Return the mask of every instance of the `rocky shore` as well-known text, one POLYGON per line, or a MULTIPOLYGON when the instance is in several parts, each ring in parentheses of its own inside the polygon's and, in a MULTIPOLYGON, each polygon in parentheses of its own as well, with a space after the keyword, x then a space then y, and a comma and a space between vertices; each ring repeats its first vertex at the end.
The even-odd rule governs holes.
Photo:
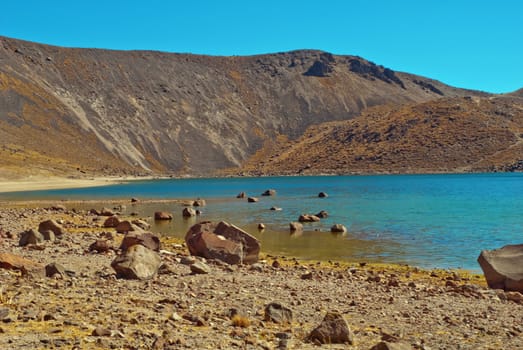
MULTIPOLYGON (((23 205, 5 205, 0 210, 0 312, 0 349, 11 349, 259 349, 515 349, 523 347, 521 317, 523 310, 523 297, 520 293, 488 289, 482 276, 472 275, 463 271, 423 270, 414 267, 328 261, 320 262, 301 261, 292 257, 272 256, 261 253, 259 262, 249 265, 229 265, 220 261, 191 257, 184 241, 160 236, 161 267, 154 278, 146 280, 118 279, 111 264, 120 252, 119 248, 124 235, 103 225, 105 219, 93 211, 76 211, 70 203, 44 206, 34 203, 23 205), (34 244, 20 245, 20 234, 48 220, 59 222, 64 231, 59 237, 34 244), (338 320, 346 332, 341 344, 323 344, 314 331, 324 320, 341 316, 338 320), (93 243, 101 240, 107 243, 107 249, 93 249, 93 243), (33 272, 50 265, 56 268, 42 274, 33 272)), ((142 217, 146 223, 154 218, 142 217)), ((123 203, 113 203, 116 208, 123 203)))

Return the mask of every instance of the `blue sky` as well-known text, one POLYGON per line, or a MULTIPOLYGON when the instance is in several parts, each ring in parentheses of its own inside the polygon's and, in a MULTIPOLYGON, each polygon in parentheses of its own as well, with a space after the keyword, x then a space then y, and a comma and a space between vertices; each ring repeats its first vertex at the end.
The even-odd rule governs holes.
POLYGON ((358 55, 389 68, 430 77, 454 86, 493 92, 510 92, 523 87, 523 1, 515 0, 347 0, 343 1, 227 0, 218 1, 204 0, 169 1, 165 0, 91 0, 87 1, 37 0, 4 0, 0 12, 0 35, 61 46, 121 49, 142 49, 217 55, 248 55, 308 48, 325 50, 337 54, 358 55))

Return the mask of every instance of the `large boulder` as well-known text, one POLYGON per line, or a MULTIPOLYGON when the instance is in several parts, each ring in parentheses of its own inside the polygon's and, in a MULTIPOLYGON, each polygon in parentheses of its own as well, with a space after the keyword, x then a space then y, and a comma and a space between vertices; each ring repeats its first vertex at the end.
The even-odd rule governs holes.
POLYGON ((315 343, 324 344, 329 344, 346 343, 353 344, 353 335, 346 321, 340 313, 333 311, 329 311, 325 316, 323 320, 308 336, 308 340, 315 343))
POLYGON ((517 291, 523 293, 523 244, 518 245, 508 245, 498 249, 492 250, 483 250, 478 257, 478 262, 482 269, 489 288, 502 289, 506 291, 517 291))
POLYGON ((63 227, 54 220, 47 220, 40 223, 38 229, 39 232, 42 233, 46 231, 52 231, 55 235, 56 237, 60 238, 64 234, 64 230, 63 227))
POLYGON ((137 244, 130 247, 121 254, 115 258, 111 264, 111 266, 116 272, 118 278, 133 279, 145 280, 153 278, 156 275, 161 264, 161 259, 159 254, 139 244, 137 244))
POLYGON ((185 237, 186 243, 191 254, 209 259, 217 259, 225 262, 229 264, 251 264, 258 261, 260 249, 260 244, 258 240, 246 232, 235 226, 222 221, 218 223, 210 222, 202 222, 192 226, 187 233, 185 237))

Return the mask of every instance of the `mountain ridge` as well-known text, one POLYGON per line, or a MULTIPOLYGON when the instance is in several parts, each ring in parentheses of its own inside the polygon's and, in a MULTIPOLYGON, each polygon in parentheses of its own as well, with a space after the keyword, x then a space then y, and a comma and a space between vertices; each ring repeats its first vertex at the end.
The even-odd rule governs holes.
POLYGON ((140 50, 122 51, 116 50, 65 48, 0 37, 0 122, 2 177, 10 177, 34 171, 44 174, 79 175, 149 174, 210 175, 221 169, 241 166, 266 145, 282 138, 296 140, 312 125, 355 118, 368 107, 424 102, 445 97, 475 96, 486 97, 493 95, 484 92, 454 88, 432 79, 394 71, 357 56, 335 55, 318 50, 297 50, 281 53, 247 56, 211 56, 140 50))

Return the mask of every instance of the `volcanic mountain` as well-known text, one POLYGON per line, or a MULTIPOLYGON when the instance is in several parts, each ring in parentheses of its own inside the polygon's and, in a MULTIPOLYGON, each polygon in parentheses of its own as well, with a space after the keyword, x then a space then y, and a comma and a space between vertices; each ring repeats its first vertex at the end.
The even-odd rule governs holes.
MULTIPOLYGON (((221 169, 236 169, 244 165, 254 173, 295 173, 308 164, 311 172, 408 171, 476 169, 473 164, 483 165, 480 160, 458 149, 474 149, 488 138, 471 136, 461 139, 460 147, 445 148, 445 152, 455 153, 454 157, 420 157, 420 146, 433 150, 437 135, 445 132, 446 118, 461 120, 461 113, 454 109, 457 103, 470 122, 458 125, 466 135, 480 130, 489 134, 494 125, 504 130, 489 135, 488 154, 500 153, 518 142, 517 121, 511 124, 507 121, 520 115, 518 96, 491 99, 490 94, 451 87, 434 80, 389 69, 357 56, 340 56, 321 51, 309 50, 241 57, 220 57, 147 51, 119 51, 57 47, 0 37, 0 178, 34 175, 113 175, 134 174, 212 175, 221 169), (330 140, 332 125, 338 125, 336 140, 344 139, 328 145, 330 153, 350 153, 341 167, 340 160, 304 160, 296 153, 289 160, 273 161, 274 169, 266 162, 257 164, 265 156, 278 158, 275 154, 290 154, 292 143, 309 138, 330 140), (436 112, 431 117, 442 119, 431 127, 420 128, 432 107, 436 112), (365 148, 373 142, 383 142, 388 138, 401 141, 401 145, 388 142, 387 151, 375 147, 365 148), (482 128, 483 119, 475 120, 482 112, 485 105, 489 127, 482 128), (508 115, 497 115, 497 109, 489 106, 498 103, 506 107, 508 115), (414 127, 406 122, 413 118, 414 127), (387 152, 402 156, 389 157, 387 152), (281 145, 286 151, 276 150, 281 145)), ((508 156, 502 167, 512 164, 516 160, 508 156)))

